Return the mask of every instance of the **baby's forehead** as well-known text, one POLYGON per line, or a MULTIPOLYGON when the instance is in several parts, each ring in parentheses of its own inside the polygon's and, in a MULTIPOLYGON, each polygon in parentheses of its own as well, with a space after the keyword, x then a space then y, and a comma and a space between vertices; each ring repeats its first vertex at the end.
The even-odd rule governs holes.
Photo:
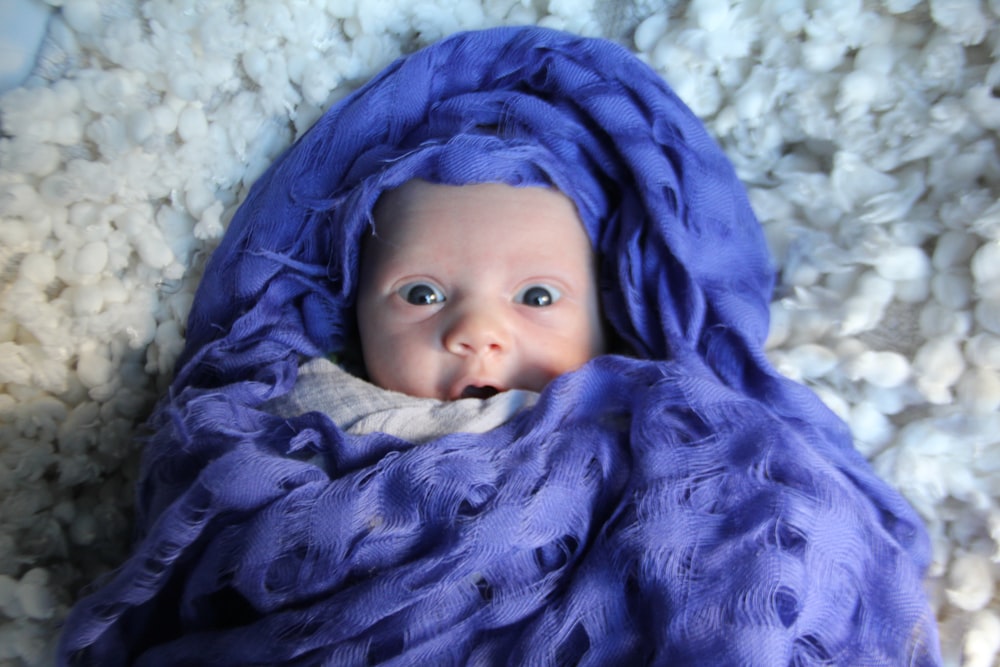
POLYGON ((421 265, 426 267, 465 266, 477 262, 486 270, 506 271, 517 267, 561 267, 574 272, 589 270, 594 254, 590 240, 571 200, 559 191, 548 187, 518 187, 497 183, 487 183, 455 186, 412 181, 384 194, 374 209, 372 233, 363 240, 361 263, 363 268, 394 272, 421 265))
POLYGON ((541 185, 513 186, 497 182, 472 183, 460 185, 440 184, 418 179, 412 179, 395 188, 384 191, 378 199, 373 209, 373 234, 381 239, 387 235, 406 235, 415 226, 441 226, 459 232, 473 229, 475 225, 487 219, 491 224, 508 227, 508 233, 517 231, 517 223, 527 219, 539 225, 552 223, 562 225, 568 234, 577 235, 580 231, 586 236, 586 230, 573 200, 562 192, 550 186, 541 185))

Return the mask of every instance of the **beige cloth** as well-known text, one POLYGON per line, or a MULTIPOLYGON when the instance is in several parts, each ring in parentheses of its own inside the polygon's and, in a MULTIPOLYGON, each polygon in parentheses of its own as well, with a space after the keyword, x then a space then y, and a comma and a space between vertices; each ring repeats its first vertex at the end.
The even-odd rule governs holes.
POLYGON ((356 435, 383 432, 416 443, 426 442, 449 433, 461 432, 484 433, 503 424, 520 411, 535 404, 539 394, 525 390, 510 390, 486 399, 471 398, 449 401, 414 397, 380 388, 343 370, 336 364, 325 358, 316 358, 302 365, 294 388, 288 394, 268 402, 263 409, 279 416, 290 417, 313 411, 325 413, 345 432, 356 435))

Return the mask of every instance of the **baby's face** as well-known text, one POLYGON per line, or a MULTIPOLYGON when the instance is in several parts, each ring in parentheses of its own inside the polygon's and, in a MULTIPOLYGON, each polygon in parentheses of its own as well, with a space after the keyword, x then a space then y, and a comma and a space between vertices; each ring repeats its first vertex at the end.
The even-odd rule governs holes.
POLYGON ((591 245, 571 201, 559 192, 538 187, 520 188, 499 184, 448 186, 413 181, 383 196, 375 210, 375 235, 367 240, 363 251, 357 311, 364 362, 371 381, 382 387, 412 395, 449 400, 467 397, 481 398, 513 388, 540 391, 552 378, 575 369, 602 352, 604 346, 591 245))

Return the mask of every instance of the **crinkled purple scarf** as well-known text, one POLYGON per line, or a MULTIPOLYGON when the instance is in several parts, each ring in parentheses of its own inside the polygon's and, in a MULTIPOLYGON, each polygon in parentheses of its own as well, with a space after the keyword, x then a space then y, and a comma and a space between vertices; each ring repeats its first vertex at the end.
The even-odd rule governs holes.
POLYGON ((854 450, 846 427, 807 389, 777 375, 763 355, 773 271, 761 230, 728 161, 697 120, 654 72, 618 45, 537 28, 502 28, 456 35, 399 61, 332 109, 257 182, 212 258, 197 295, 176 380, 153 416, 138 498, 139 539, 132 557, 101 588, 75 606, 62 637, 60 662, 75 665, 781 665, 938 665, 936 624, 920 584, 930 552, 919 518, 854 450), (573 198, 601 259, 602 302, 607 319, 633 355, 602 357, 548 385, 536 407, 482 436, 458 433, 418 446, 383 434, 348 436, 321 413, 283 420, 259 410, 262 403, 291 389, 301 359, 355 347, 352 310, 360 240, 370 229, 371 208, 381 192, 416 177, 451 184, 489 181, 555 186, 573 198))

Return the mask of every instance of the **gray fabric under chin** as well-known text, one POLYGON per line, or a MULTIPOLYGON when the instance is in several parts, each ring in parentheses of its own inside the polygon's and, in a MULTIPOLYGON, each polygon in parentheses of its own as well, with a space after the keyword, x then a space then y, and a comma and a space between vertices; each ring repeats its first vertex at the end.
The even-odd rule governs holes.
POLYGON ((314 411, 324 413, 346 432, 357 436, 378 432, 386 433, 411 442, 422 443, 450 433, 462 432, 483 433, 499 426, 523 409, 535 404, 539 394, 525 390, 513 390, 502 392, 484 400, 472 398, 450 401, 415 397, 383 389, 350 374, 328 359, 318 358, 307 362, 300 368, 295 387, 291 392, 268 402, 262 409, 280 416, 291 417, 314 411))

